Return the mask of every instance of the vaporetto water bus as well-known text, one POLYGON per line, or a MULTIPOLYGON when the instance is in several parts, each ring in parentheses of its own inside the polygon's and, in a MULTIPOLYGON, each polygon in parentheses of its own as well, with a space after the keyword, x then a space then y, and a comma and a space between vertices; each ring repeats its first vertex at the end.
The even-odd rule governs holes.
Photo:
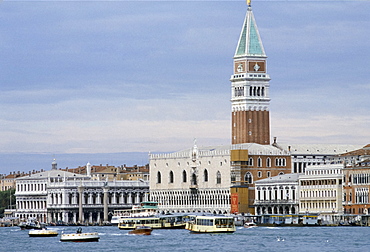
POLYGON ((196 216, 190 218, 190 222, 189 220, 186 224, 185 230, 186 229, 194 233, 232 233, 236 231, 236 229, 233 217, 223 216, 196 216))
POLYGON ((158 215, 160 216, 138 217, 131 217, 121 218, 119 223, 118 226, 119 229, 124 230, 134 229, 138 226, 148 226, 152 228, 153 229, 181 229, 185 228, 186 221, 187 221, 189 217, 185 215, 158 215))
POLYGON ((122 218, 133 217, 146 217, 153 216, 157 214, 158 206, 158 202, 151 201, 147 201, 145 202, 141 202, 140 205, 135 205, 130 209, 114 210, 114 212, 110 223, 117 226, 122 218))

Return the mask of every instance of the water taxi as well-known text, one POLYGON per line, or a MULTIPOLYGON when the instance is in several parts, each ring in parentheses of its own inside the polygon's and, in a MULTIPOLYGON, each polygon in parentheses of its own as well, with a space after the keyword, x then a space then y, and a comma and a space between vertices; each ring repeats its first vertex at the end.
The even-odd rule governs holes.
POLYGON ((253 222, 245 222, 243 226, 245 227, 243 228, 252 228, 257 227, 257 224, 253 222))
POLYGON ((159 216, 139 217, 133 217, 121 218, 119 224, 118 223, 118 228, 122 230, 134 229, 139 226, 148 226, 152 228, 153 229, 181 229, 185 228, 186 221, 188 217, 184 215, 163 215, 159 216))
POLYGON ((221 216, 196 216, 186 223, 186 225, 185 229, 186 229, 194 233, 232 233, 236 231, 236 229, 233 217, 221 216))
POLYGON ((138 226, 133 230, 129 231, 129 234, 140 235, 150 235, 152 231, 152 228, 148 226, 138 226))
POLYGON ((80 228, 79 227, 76 233, 68 234, 61 234, 60 242, 98 242, 100 238, 97 232, 86 233, 82 233, 82 229, 80 228))
POLYGON ((122 218, 131 217, 147 217, 156 215, 158 208, 158 202, 148 201, 144 202, 141 202, 140 205, 135 205, 130 209, 114 210, 111 222, 112 225, 118 225, 120 221, 122 218))
POLYGON ((30 230, 29 233, 29 237, 53 237, 58 235, 58 232, 54 230, 49 230, 45 228, 40 230, 38 229, 34 230, 30 230))

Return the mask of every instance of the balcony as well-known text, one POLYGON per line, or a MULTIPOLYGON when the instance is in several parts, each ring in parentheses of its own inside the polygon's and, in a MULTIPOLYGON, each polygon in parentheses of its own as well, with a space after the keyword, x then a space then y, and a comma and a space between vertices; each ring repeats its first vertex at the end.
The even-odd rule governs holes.
POLYGON ((287 205, 298 204, 298 200, 288 199, 284 199, 280 200, 256 200, 254 201, 254 205, 287 205))
POLYGON ((197 190, 198 189, 198 185, 191 185, 190 184, 189 189, 193 190, 197 190))

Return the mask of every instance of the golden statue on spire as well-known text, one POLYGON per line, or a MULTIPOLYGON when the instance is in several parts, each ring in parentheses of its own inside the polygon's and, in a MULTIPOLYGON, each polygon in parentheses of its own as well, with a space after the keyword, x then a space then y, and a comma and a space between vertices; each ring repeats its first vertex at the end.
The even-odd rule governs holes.
POLYGON ((246 0, 247 2, 248 7, 251 7, 251 0, 246 0))

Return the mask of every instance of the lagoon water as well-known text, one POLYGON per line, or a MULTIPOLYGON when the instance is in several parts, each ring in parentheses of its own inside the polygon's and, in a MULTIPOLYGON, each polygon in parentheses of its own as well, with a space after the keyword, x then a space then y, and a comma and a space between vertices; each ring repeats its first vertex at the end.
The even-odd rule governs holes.
MULTIPOLYGON (((101 238, 99 242, 79 243, 59 242, 60 236, 56 237, 28 237, 28 231, 15 227, 6 227, 0 228, 0 251, 18 251, 22 252, 45 251, 51 252, 98 251, 191 251, 298 251, 370 251, 370 227, 259 227, 246 229, 242 227, 237 227, 237 231, 232 234, 192 234, 185 230, 153 230, 152 235, 148 236, 141 236, 129 235, 128 231, 120 230, 115 226, 90 226, 88 227, 83 227, 83 232, 90 232, 94 231, 98 232, 101 238), (280 237, 280 241, 276 238, 280 237)), ((49 227, 49 229, 57 229, 59 232, 72 233, 76 232, 77 227, 49 227)))

